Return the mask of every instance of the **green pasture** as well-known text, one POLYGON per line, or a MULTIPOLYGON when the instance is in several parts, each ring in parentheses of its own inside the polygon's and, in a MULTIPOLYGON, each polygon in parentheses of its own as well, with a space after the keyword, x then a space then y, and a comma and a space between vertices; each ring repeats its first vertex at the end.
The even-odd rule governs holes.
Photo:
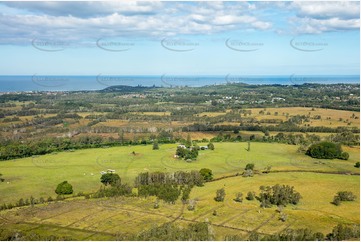
POLYGON ((17 201, 21 198, 35 197, 35 198, 55 196, 55 189, 57 184, 65 180, 72 184, 75 192, 95 192, 100 186, 100 172, 109 169, 114 169, 121 176, 123 183, 133 183, 134 178, 138 173, 148 171, 159 171, 170 172, 178 170, 198 170, 205 167, 212 169, 215 178, 242 172, 247 163, 255 163, 255 169, 261 171, 267 166, 272 166, 272 171, 314 171, 337 172, 359 172, 359 169, 354 167, 355 162, 359 161, 359 147, 345 149, 350 155, 350 159, 346 161, 340 160, 317 160, 297 152, 298 146, 278 144, 258 143, 251 143, 251 150, 247 151, 247 143, 215 143, 215 150, 201 150, 197 161, 189 163, 185 161, 174 158, 177 144, 160 145, 160 150, 152 150, 152 145, 103 148, 78 150, 71 152, 62 152, 33 157, 0 162, 0 170, 6 182, 0 183, 0 203, 17 201))

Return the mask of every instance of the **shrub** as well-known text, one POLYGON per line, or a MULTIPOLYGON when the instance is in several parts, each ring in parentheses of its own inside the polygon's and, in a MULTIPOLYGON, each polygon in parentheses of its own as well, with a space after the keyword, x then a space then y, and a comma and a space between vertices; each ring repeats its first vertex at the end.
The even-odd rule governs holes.
POLYGON ((324 141, 326 142, 322 142, 315 144, 311 145, 306 152, 306 156, 307 154, 313 158, 324 159, 334 159, 336 158, 346 160, 349 158, 349 154, 347 152, 343 152, 340 144, 336 144, 331 142, 324 141))
POLYGON ((332 202, 332 204, 337 205, 335 206, 339 206, 341 204, 341 200, 339 196, 335 196, 332 202))
POLYGON ((248 192, 246 198, 246 199, 252 201, 250 200, 254 200, 254 193, 252 192, 248 192))
POLYGON ((346 191, 340 191, 342 192, 338 192, 337 195, 340 199, 342 201, 353 201, 357 198, 356 197, 352 192, 346 191))
POLYGON ((56 187, 55 193, 59 195, 71 194, 73 193, 73 189, 71 184, 70 184, 66 181, 61 182, 63 183, 58 184, 57 189, 56 187))
POLYGON ((246 165, 245 170, 252 170, 253 171, 255 165, 252 163, 250 163, 246 165))
POLYGON ((236 198, 233 200, 240 203, 244 202, 243 201, 243 194, 241 193, 237 193, 236 198))
POLYGON ((207 182, 212 180, 213 178, 212 170, 211 170, 207 168, 203 168, 198 172, 200 173, 204 180, 204 181, 208 181, 207 182))
POLYGON ((17 204, 17 206, 21 206, 20 207, 25 205, 25 203, 22 197, 21 200, 20 198, 17 204))
POLYGON ((109 185, 113 186, 117 184, 117 183, 121 183, 121 180, 118 174, 112 173, 105 173, 107 174, 103 174, 100 179, 101 183, 102 183, 106 186, 109 185))
POLYGON ((356 162, 354 166, 354 167, 359 168, 360 168, 360 162, 356 162))
POLYGON ((216 192, 216 197, 213 199, 218 202, 223 202, 226 194, 225 191, 225 190, 223 187, 222 189, 218 189, 216 192))
POLYGON ((339 158, 340 159, 344 160, 348 160, 349 158, 349 154, 346 152, 342 152, 339 158))
POLYGON ((153 146, 153 150, 158 150, 159 149, 159 145, 157 140, 154 140, 153 146))
POLYGON ((348 226, 346 225, 338 224, 337 226, 333 228, 332 233, 328 234, 327 237, 328 240, 337 241, 347 240, 352 239, 359 239, 360 237, 360 230, 359 225, 348 226))

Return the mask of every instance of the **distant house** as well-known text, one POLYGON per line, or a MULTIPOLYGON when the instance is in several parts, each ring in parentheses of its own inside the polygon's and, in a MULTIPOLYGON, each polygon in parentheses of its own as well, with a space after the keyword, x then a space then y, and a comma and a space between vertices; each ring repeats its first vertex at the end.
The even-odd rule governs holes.
POLYGON ((200 149, 203 150, 207 150, 208 148, 208 146, 200 146, 200 149))
POLYGON ((109 169, 106 171, 109 173, 115 173, 115 170, 109 169))
POLYGON ((102 171, 101 170, 100 174, 103 175, 107 173, 108 172, 102 171))

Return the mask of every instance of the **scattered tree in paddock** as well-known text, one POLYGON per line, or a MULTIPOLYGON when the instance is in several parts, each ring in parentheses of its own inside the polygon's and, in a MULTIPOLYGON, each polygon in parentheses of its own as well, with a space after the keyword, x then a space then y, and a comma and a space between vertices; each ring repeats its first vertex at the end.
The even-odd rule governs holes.
POLYGON ((119 175, 115 173, 106 173, 102 175, 100 179, 101 183, 102 183, 106 186, 109 185, 113 186, 117 184, 119 184, 121 183, 121 179, 119 175))
POLYGON ((238 194, 237 192, 236 198, 233 200, 236 202, 242 203, 243 201, 243 195, 240 191, 238 194))
POLYGON ((213 199, 218 202, 223 202, 226 194, 225 191, 225 189, 223 188, 219 189, 216 191, 216 197, 213 199))
POLYGON ((154 140, 153 145, 153 150, 158 150, 159 148, 158 140, 154 140))
POLYGON ((213 174, 211 169, 206 168, 202 168, 199 172, 203 178, 204 180, 204 181, 208 182, 212 180, 213 180, 213 174))
POLYGON ((347 225, 339 224, 333 228, 332 233, 328 234, 327 236, 327 240, 334 241, 354 240, 359 240, 360 236, 360 226, 358 225, 347 225))
POLYGON ((248 163, 245 168, 245 170, 254 170, 254 166, 256 166, 252 163, 248 163))
POLYGON ((68 181, 63 181, 62 183, 58 184, 57 189, 56 187, 55 193, 59 195, 64 195, 71 194, 73 193, 73 189, 72 185, 67 182, 68 181))
POLYGON ((251 191, 247 193, 246 199, 250 201, 255 199, 255 197, 254 192, 251 192, 251 191))
POLYGON ((353 201, 357 198, 356 197, 352 192, 346 191, 340 191, 340 193, 339 191, 335 197, 334 195, 334 198, 332 202, 332 204, 337 205, 335 206, 339 206, 341 203, 341 201, 353 201))

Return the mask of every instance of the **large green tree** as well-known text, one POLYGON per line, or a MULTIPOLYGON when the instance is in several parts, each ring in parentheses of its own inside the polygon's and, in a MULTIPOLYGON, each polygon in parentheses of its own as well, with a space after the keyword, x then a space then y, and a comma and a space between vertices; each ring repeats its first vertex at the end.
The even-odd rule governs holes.
POLYGON ((107 174, 103 174, 100 179, 103 184, 107 186, 108 185, 114 186, 115 185, 120 183, 121 181, 121 179, 118 174, 114 173, 105 173, 107 174))
POLYGON ((200 173, 204 180, 204 181, 208 181, 207 182, 212 180, 213 178, 212 170, 211 170, 207 168, 203 168, 198 172, 200 173))
POLYGON ((326 142, 322 142, 315 144, 311 145, 308 149, 306 153, 306 155, 308 155, 314 158, 323 159, 341 159, 346 160, 349 158, 349 154, 347 152, 343 152, 340 144, 336 144, 331 142, 324 141, 326 142))

